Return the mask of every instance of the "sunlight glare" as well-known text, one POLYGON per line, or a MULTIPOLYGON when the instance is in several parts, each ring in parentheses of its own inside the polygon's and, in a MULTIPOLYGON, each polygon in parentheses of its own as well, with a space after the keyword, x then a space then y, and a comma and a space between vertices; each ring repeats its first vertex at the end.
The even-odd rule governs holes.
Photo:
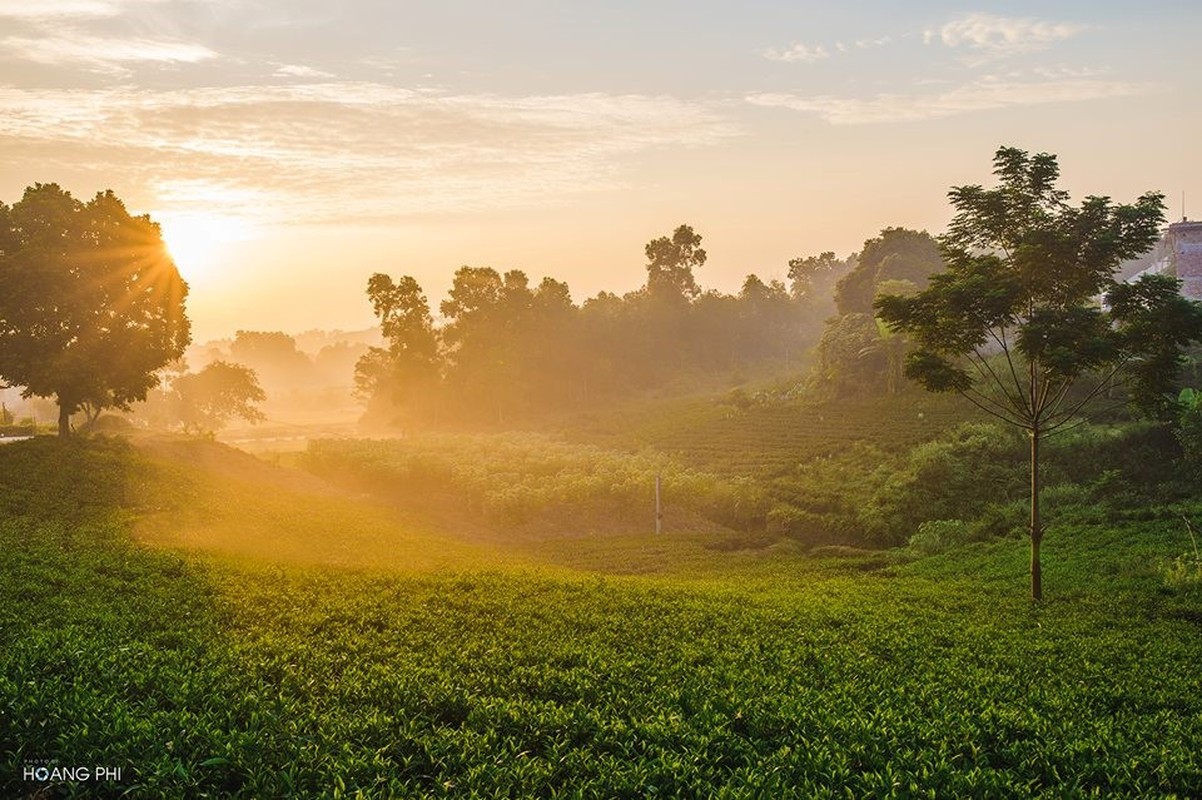
POLYGON ((220 275, 232 260, 233 252, 237 244, 255 238, 255 233, 252 225, 241 217, 203 212, 167 212, 157 217, 161 227, 164 241, 170 254, 185 278, 191 281, 208 281, 220 275))

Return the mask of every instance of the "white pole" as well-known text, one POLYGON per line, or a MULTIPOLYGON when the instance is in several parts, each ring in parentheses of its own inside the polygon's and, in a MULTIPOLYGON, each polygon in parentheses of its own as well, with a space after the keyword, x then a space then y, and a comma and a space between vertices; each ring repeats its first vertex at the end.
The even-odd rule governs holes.
POLYGON ((661 474, 657 473, 655 481, 656 518, 655 532, 659 536, 662 532, 662 517, 663 519, 661 496, 662 481, 661 474))

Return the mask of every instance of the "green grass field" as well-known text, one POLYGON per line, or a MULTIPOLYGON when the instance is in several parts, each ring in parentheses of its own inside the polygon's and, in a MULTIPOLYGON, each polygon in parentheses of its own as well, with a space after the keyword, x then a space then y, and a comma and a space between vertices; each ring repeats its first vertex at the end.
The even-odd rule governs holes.
POLYGON ((0 796, 10 797, 1153 797, 1202 795, 1202 592, 1196 582, 1165 583, 1164 565, 1191 547, 1180 514, 1202 520, 1202 504, 1147 512, 1145 520, 1108 523, 1085 515, 1052 529, 1045 542, 1047 601, 1037 606, 1026 599, 1026 549, 1019 539, 980 543, 919 560, 805 555, 793 546, 725 551, 721 531, 684 531, 659 537, 632 528, 558 539, 546 530, 486 526, 473 514, 426 515, 204 442, 38 441, 0 447, 0 796), (24 769, 58 766, 121 767, 117 781, 26 782, 24 769))

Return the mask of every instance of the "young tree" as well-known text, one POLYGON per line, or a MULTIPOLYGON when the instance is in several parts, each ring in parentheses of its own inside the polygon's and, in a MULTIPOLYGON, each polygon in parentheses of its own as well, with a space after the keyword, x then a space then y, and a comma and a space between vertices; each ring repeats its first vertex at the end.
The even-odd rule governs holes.
POLYGON ((1145 252, 1156 242, 1163 219, 1163 196, 1147 192, 1132 204, 1113 204, 1108 197, 1087 197, 1078 208, 1068 203, 1068 193, 1055 187, 1060 172, 1055 156, 1001 147, 993 158, 998 187, 959 186, 948 193, 956 213, 941 243, 948 269, 932 277, 929 288, 910 297, 883 295, 876 304, 881 319, 910 336, 915 348, 907 355, 905 373, 931 391, 956 391, 987 413, 1027 432, 1030 444, 1030 496, 1031 594, 1036 601, 1042 597, 1040 546, 1044 533, 1040 507, 1040 445, 1044 439, 1071 424, 1088 402, 1110 387, 1124 383, 1136 401, 1147 408, 1168 388, 1179 366, 1181 346, 1202 336, 1202 314, 1197 306, 1179 295, 1175 280, 1155 275, 1134 284, 1117 284, 1112 275, 1121 262, 1145 252), (1105 292, 1106 306, 1097 300, 1105 292))
POLYGON ((265 418, 256 405, 267 398, 259 384, 254 370, 240 364, 221 361, 214 361, 196 373, 185 373, 174 380, 169 398, 175 410, 175 415, 183 425, 186 432, 211 433, 225 426, 231 418, 239 417, 253 423, 261 421, 265 418))
POLYGON ((59 435, 70 434, 70 416, 80 409, 128 408, 132 401, 144 399, 148 390, 157 384, 157 369, 182 354, 191 337, 183 303, 188 289, 165 249, 158 225, 145 216, 131 216, 111 190, 83 204, 55 184, 38 184, 25 190, 24 197, 0 216, 0 378, 23 388, 23 396, 56 397, 59 408, 59 435))

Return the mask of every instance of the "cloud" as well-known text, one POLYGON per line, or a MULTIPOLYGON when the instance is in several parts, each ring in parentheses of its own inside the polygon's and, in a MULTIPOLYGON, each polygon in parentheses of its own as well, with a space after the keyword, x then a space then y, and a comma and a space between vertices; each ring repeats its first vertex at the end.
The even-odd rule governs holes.
POLYGON ((302 65, 294 65, 282 64, 275 70, 273 74, 278 77, 292 77, 310 79, 321 79, 334 78, 333 74, 302 65))
POLYGON ((427 212, 456 212, 537 202, 551 194, 586 192, 624 185, 622 157, 666 147, 708 146, 740 133, 714 107, 661 96, 589 94, 511 97, 404 89, 377 83, 341 81, 159 91, 121 87, 98 91, 37 91, 0 86, 0 169, 37 161, 52 169, 55 159, 88 165, 106 182, 117 174, 166 211, 197 202, 195 187, 223 186, 220 201, 259 220, 336 221, 391 218, 427 212))
POLYGON ((1060 22, 1053 22, 1027 18, 1010 18, 984 13, 974 13, 946 23, 937 32, 928 30, 924 34, 924 41, 929 44, 937 38, 946 46, 954 48, 967 48, 977 52, 981 58, 993 59, 1045 49, 1055 43, 1069 38, 1085 30, 1087 26, 1060 22))
POLYGON ((104 72, 123 72, 126 64, 142 62, 175 63, 193 63, 216 57, 216 53, 207 47, 193 43, 163 39, 143 38, 117 38, 93 36, 73 31, 66 31, 52 36, 32 37, 10 36, 0 38, 0 50, 18 54, 25 60, 48 65, 74 64, 93 71, 104 72))
POLYGON ((862 39, 855 42, 857 48, 866 49, 878 47, 886 45, 893 41, 893 37, 887 35, 873 39, 862 39))
POLYGON ((829 58, 829 52, 820 45, 812 47, 802 44, 795 44, 783 51, 772 47, 761 54, 769 60, 790 63, 798 62, 807 63, 814 63, 829 58))
POLYGON ((66 20, 78 20, 82 18, 102 18, 116 16, 121 13, 121 3, 102 0, 0 0, 0 18, 5 18, 31 21, 66 20))
POLYGON ((1149 93, 1157 88, 1146 84, 1081 78, 1069 78, 1050 80, 1031 80, 986 77, 937 94, 879 94, 869 98, 842 97, 830 95, 801 95, 782 93, 756 93, 745 98, 752 104, 769 107, 777 107, 812 113, 833 124, 863 124, 916 121, 1002 108, 1057 103, 1068 103, 1149 93))
POLYGON ((172 64, 197 62, 215 58, 218 54, 204 45, 170 36, 146 35, 146 20, 142 20, 137 34, 119 35, 95 32, 98 25, 125 16, 145 6, 159 4, 161 0, 47 0, 0 0, 0 20, 12 20, 18 29, 0 36, 0 54, 13 60, 53 66, 75 66, 97 73, 126 74, 130 64, 147 63, 172 64))

